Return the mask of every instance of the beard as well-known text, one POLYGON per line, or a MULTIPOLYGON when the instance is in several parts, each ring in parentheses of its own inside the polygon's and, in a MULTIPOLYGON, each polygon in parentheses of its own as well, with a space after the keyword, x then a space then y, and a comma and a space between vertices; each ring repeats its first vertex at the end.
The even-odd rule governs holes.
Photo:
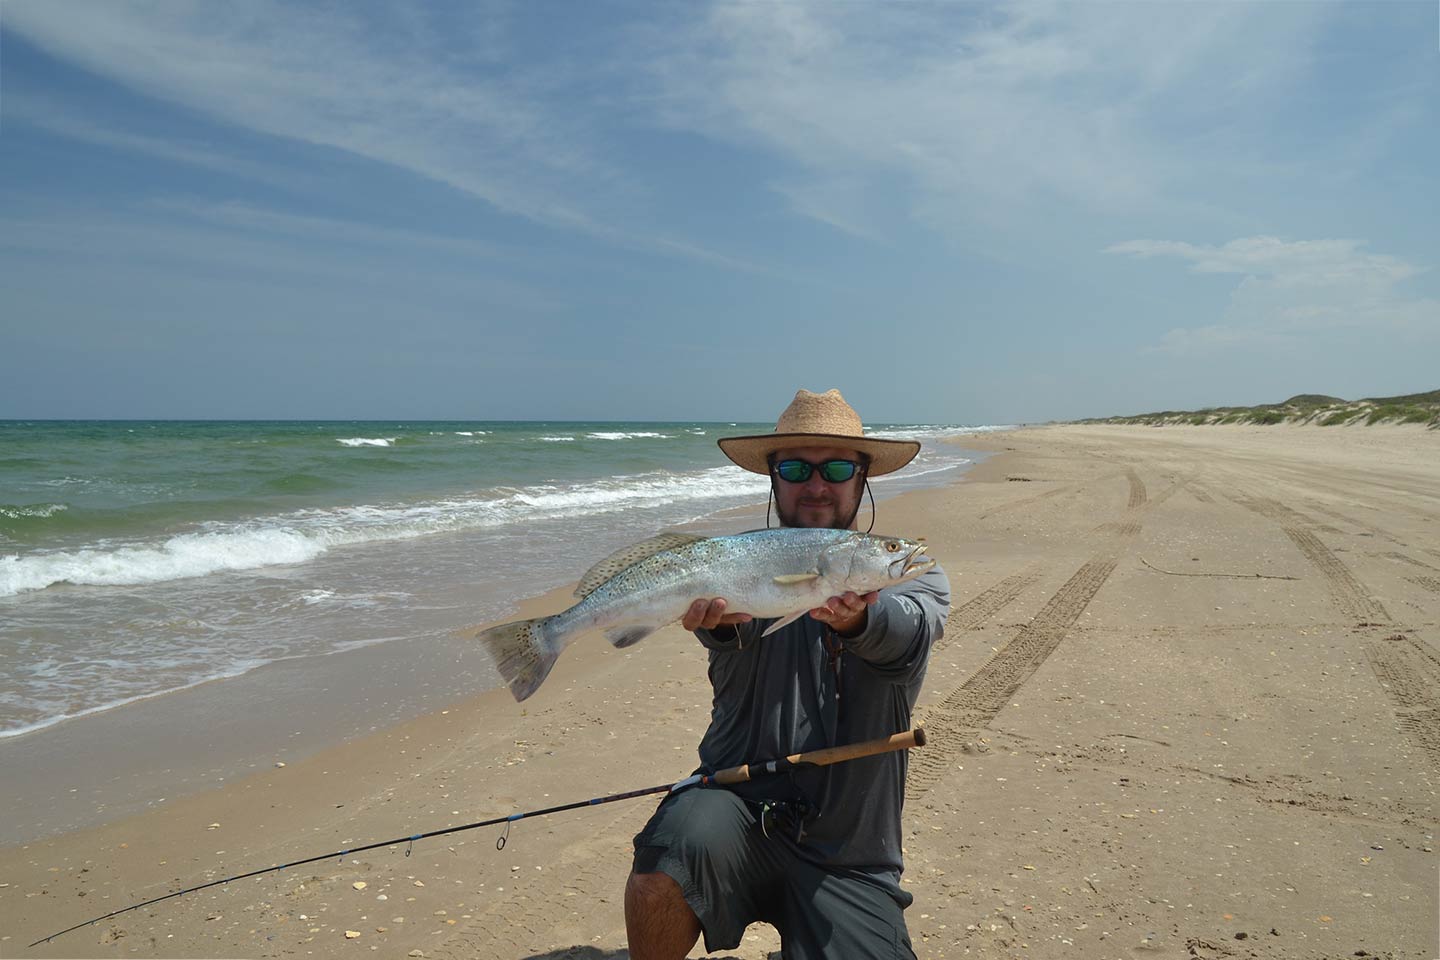
POLYGON ((832 488, 826 497, 811 501, 797 500, 792 511, 785 507, 778 493, 774 494, 775 509, 782 526, 796 528, 817 528, 850 529, 858 513, 862 498, 861 489, 855 489, 852 496, 841 496, 832 488))

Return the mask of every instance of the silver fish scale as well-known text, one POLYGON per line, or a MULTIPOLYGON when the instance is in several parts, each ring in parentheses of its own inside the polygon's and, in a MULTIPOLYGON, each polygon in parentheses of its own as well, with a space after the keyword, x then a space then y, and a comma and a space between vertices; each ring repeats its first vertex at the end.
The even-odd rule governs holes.
MULTIPOLYGON (((575 625, 598 622, 615 623, 630 619, 615 609, 635 602, 640 621, 654 620, 641 612, 680 609, 696 598, 722 596, 738 599, 769 583, 775 576, 811 572, 822 549, 856 535, 844 530, 784 528, 729 537, 710 538, 661 552, 628 567, 598 587, 581 602, 558 616, 575 625)), ((679 614, 674 612, 668 617, 661 614, 661 623, 679 614)))

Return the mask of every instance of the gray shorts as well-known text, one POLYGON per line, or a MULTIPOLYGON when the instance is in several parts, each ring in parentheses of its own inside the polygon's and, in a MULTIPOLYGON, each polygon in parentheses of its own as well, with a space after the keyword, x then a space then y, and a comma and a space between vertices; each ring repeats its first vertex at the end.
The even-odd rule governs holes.
POLYGON ((674 879, 702 925, 707 952, 737 948, 747 925, 757 921, 769 922, 780 932, 785 960, 818 960, 825 957, 914 958, 903 915, 904 903, 878 883, 852 871, 826 869, 800 857, 790 842, 762 833, 757 807, 725 789, 695 788, 667 797, 635 840, 634 872, 663 873, 674 879))

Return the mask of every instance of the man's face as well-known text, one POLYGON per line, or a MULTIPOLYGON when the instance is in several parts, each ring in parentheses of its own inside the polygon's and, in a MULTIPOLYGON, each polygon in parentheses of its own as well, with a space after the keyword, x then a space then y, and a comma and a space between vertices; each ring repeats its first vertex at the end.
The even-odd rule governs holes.
MULTIPOLYGON (((863 474, 858 470, 850 480, 838 484, 828 483, 816 469, 807 480, 801 483, 792 483, 772 475, 772 486, 775 493, 777 510, 781 523, 787 527, 844 529, 852 527, 863 490, 863 474)), ((835 447, 801 447, 778 450, 772 459, 772 464, 789 459, 800 459, 816 465, 829 460, 848 460, 860 462, 864 459, 853 450, 835 447)))

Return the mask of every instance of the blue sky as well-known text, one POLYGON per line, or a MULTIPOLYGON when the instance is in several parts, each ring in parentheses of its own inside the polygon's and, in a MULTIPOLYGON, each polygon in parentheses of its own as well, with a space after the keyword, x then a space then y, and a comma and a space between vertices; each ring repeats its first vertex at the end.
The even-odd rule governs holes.
POLYGON ((1362 396, 1440 388, 1440 34, 1436 3, 1080 4, 477 2, 408 5, 4 0, 0 15, 0 417, 772 419, 797 388, 840 388, 868 421, 1006 423, 1282 399, 1300 391, 1362 396))

